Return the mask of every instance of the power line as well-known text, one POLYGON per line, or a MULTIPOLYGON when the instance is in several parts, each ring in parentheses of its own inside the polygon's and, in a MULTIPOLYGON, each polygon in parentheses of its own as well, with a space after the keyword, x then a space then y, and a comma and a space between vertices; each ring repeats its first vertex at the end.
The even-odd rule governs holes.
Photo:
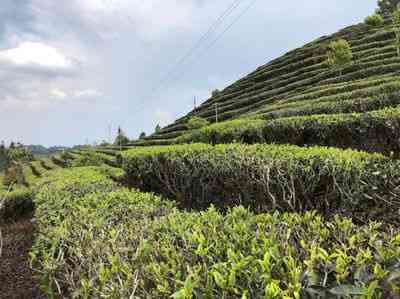
MULTIPOLYGON (((243 17, 256 2, 256 0, 251 0, 251 1, 248 6, 245 7, 233 20, 215 39, 211 41, 211 42, 204 51, 197 56, 196 62, 200 61, 199 60, 198 58, 203 57, 205 53, 213 47, 230 29, 243 17)), ((183 70, 180 74, 171 80, 166 81, 169 83, 180 78, 185 72, 187 70, 183 70)), ((145 105, 143 105, 140 109, 140 110, 144 109, 145 105)), ((153 90, 153 92, 155 91, 157 90, 153 90)))
MULTIPOLYGON (((199 59, 203 57, 230 29, 243 17, 256 2, 258 0, 252 0, 249 4, 249 5, 244 8, 240 14, 238 14, 236 18, 216 37, 205 49, 197 58, 195 62, 195 63, 199 61, 199 59)), ((187 70, 183 70, 179 75, 172 80, 171 81, 179 79, 185 72, 187 70)))
POLYGON ((224 19, 230 15, 239 5, 242 0, 234 0, 228 7, 217 19, 192 47, 190 48, 182 58, 178 60, 176 64, 171 68, 160 82, 156 86, 153 90, 153 92, 157 91, 167 80, 170 75, 174 73, 174 71, 182 65, 188 58, 192 56, 195 51, 202 45, 203 41, 206 41, 211 34, 217 29, 219 25, 223 23, 224 19))

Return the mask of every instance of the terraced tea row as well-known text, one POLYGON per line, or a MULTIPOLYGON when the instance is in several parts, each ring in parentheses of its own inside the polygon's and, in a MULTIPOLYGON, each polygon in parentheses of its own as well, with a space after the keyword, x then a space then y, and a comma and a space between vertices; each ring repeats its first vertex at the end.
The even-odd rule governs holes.
POLYGON ((14 166, 20 169, 18 180, 7 185, 3 185, 3 179, 0 183, 0 223, 5 222, 3 221, 9 222, 28 214, 32 213, 34 208, 33 197, 33 191, 32 187, 37 183, 40 178, 48 175, 48 172, 59 168, 59 166, 55 165, 48 159, 43 159, 30 162, 21 162, 14 166))
MULTIPOLYGON (((53 173, 51 178, 44 179, 36 197, 37 209, 36 214, 39 233, 32 253, 33 264, 40 278, 42 288, 49 296, 93 298, 187 298, 203 296, 210 298, 306 298, 312 294, 325 298, 341 296, 354 297, 364 295, 373 298, 391 298, 399 292, 398 262, 400 258, 400 235, 397 230, 371 222, 365 225, 355 225, 351 220, 338 216, 328 221, 314 212, 302 214, 254 214, 240 206, 221 213, 212 208, 202 212, 188 212, 176 210, 173 203, 154 195, 120 188, 96 167, 63 170, 53 173)), ((149 152, 156 153, 162 150, 154 148, 149 152)))
POLYGON ((168 144, 189 130, 185 123, 190 117, 195 115, 206 119, 211 122, 215 121, 217 107, 219 121, 243 117, 263 117, 267 119, 300 115, 309 115, 323 113, 364 112, 398 105, 397 101, 381 100, 388 97, 393 98, 400 90, 400 82, 398 70, 400 66, 400 59, 397 55, 395 44, 395 34, 390 19, 383 26, 375 27, 363 24, 349 27, 331 36, 321 38, 303 47, 290 52, 253 72, 215 95, 185 117, 179 119, 173 124, 163 129, 157 134, 151 136, 131 145, 168 144), (342 68, 340 72, 330 69, 325 62, 328 43, 339 38, 344 38, 351 44, 354 58, 353 63, 342 68))
POLYGON ((400 154, 400 108, 388 108, 380 110, 364 113, 332 114, 324 114, 299 117, 280 118, 268 121, 264 120, 257 120, 239 119, 215 124, 196 130, 169 141, 177 144, 199 142, 216 144, 237 142, 250 143, 266 143, 293 144, 301 146, 315 145, 357 149, 372 152, 378 152, 398 158, 400 154))
POLYGON ((85 150, 76 151, 72 152, 76 155, 76 158, 72 165, 76 167, 82 166, 93 165, 101 166, 100 165, 106 164, 113 167, 116 167, 118 163, 116 157, 118 153, 117 151, 109 149, 89 149, 85 150))
POLYGON ((220 145, 193 144, 185 145, 150 147, 133 149, 122 153, 123 167, 127 175, 126 181, 141 190, 155 192, 176 200, 181 206, 189 208, 203 208, 213 204, 222 208, 239 204, 244 205, 258 211, 303 211, 316 209, 325 214, 340 213, 366 219, 391 219, 396 222, 396 214, 400 207, 399 195, 400 187, 398 164, 390 159, 378 154, 318 147, 310 148, 302 148, 295 146, 263 145, 220 145))

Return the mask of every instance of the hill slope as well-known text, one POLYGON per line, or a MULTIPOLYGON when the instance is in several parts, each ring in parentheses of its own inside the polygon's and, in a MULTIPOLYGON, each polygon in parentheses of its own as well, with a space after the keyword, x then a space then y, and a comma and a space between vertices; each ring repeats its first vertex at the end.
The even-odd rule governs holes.
POLYGON ((330 36, 324 36, 300 48, 294 50, 264 65, 207 100, 199 107, 160 131, 135 145, 164 144, 175 143, 174 138, 182 135, 188 131, 186 123, 191 116, 198 116, 206 119, 211 123, 215 122, 216 107, 218 111, 218 122, 240 118, 250 118, 273 119, 290 116, 358 112, 363 112, 396 106, 400 101, 398 97, 389 101, 382 101, 382 96, 393 94, 400 90, 400 58, 396 55, 395 36, 391 20, 386 20, 382 26, 371 26, 364 23, 348 27, 330 36), (339 39, 345 39, 350 43, 354 56, 354 60, 340 72, 328 67, 326 63, 326 54, 329 43, 339 39))

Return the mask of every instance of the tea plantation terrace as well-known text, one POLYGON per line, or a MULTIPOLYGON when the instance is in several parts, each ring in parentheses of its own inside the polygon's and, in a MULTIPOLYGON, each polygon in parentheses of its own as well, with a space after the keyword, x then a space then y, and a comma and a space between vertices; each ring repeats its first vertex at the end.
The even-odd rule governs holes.
POLYGON ((311 43, 292 51, 277 59, 263 66, 219 92, 206 101, 202 105, 174 123, 164 128, 158 133, 131 145, 138 145, 170 144, 176 142, 175 138, 189 132, 186 123, 191 116, 198 116, 206 119, 211 123, 215 122, 215 109, 217 104, 219 122, 239 118, 263 119, 268 120, 285 117, 358 112, 359 113, 397 106, 400 100, 398 94, 400 89, 399 72, 400 60, 396 51, 394 30, 391 21, 387 20, 382 26, 372 26, 363 23, 346 28, 333 35, 322 37, 311 43), (345 67, 340 71, 330 68, 326 63, 326 54, 329 43, 340 38, 347 40, 351 46, 353 54, 353 62, 345 67))

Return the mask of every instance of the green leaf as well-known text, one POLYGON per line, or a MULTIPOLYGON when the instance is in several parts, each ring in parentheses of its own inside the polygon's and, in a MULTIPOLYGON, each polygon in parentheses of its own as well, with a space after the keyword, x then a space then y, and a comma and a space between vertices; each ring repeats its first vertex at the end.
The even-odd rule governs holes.
POLYGON ((329 292, 332 294, 339 296, 362 295, 364 295, 366 290, 365 288, 355 286, 351 285, 341 285, 331 289, 329 292))
POLYGON ((213 272, 214 279, 216 283, 221 289, 225 289, 227 283, 226 279, 224 279, 223 275, 216 271, 213 272))
POLYGON ((172 295, 171 294, 171 298, 176 299, 186 299, 186 296, 185 289, 182 289, 176 292, 172 295))

